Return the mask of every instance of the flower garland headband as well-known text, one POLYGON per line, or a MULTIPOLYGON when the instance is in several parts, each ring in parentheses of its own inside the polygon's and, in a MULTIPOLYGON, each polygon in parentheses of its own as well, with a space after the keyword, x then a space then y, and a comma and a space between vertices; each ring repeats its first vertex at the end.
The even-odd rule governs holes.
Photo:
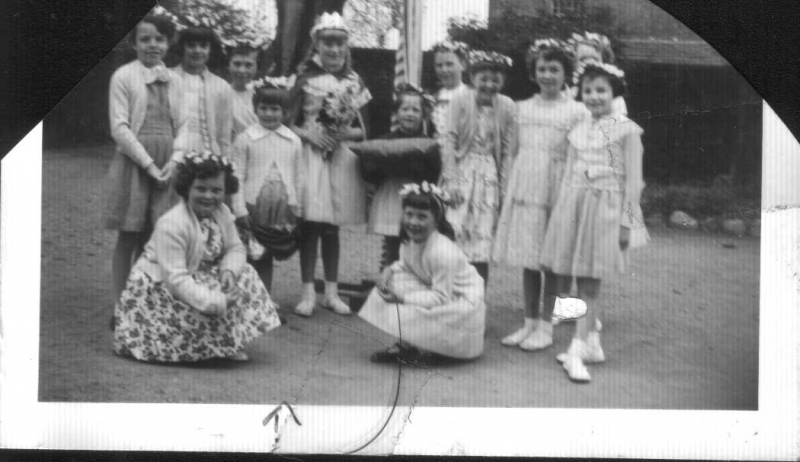
POLYGON ((503 66, 510 68, 513 64, 513 60, 507 56, 494 51, 473 50, 468 53, 468 61, 471 67, 482 62, 486 62, 503 66))
POLYGON ((217 155, 210 151, 206 150, 201 152, 191 151, 184 156, 180 162, 181 163, 187 166, 197 166, 208 161, 216 163, 225 169, 230 169, 232 172, 234 167, 232 162, 225 157, 217 155))
POLYGON ((448 193, 437 186, 426 181, 419 184, 411 183, 404 184, 399 194, 403 199, 413 193, 417 195, 429 195, 434 197, 442 206, 442 210, 444 210, 444 206, 450 202, 450 197, 448 193))
POLYGON ((594 62, 580 64, 573 76, 573 82, 576 86, 580 84, 580 80, 586 72, 593 69, 598 70, 602 73, 615 77, 621 80, 624 80, 626 74, 621 69, 611 64, 602 64, 594 62))
POLYGON ((446 40, 447 41, 440 42, 436 44, 431 48, 434 53, 439 52, 450 52, 454 53, 464 59, 468 57, 470 51, 470 47, 466 43, 458 41, 454 41, 446 40))
POLYGON ((424 104, 426 104, 432 107, 436 105, 436 99, 434 98, 423 89, 415 84, 408 82, 400 82, 395 89, 393 96, 393 101, 397 101, 401 93, 414 93, 419 95, 422 99, 424 104))
POLYGON ((608 38, 602 34, 590 32, 584 32, 584 34, 573 33, 568 43, 576 49, 577 45, 583 43, 601 47, 605 49, 611 49, 611 44, 608 38))
POLYGON ((534 41, 533 45, 530 46, 528 50, 530 54, 534 54, 548 49, 555 48, 560 49, 564 51, 569 54, 574 54, 574 47, 567 43, 563 41, 551 38, 544 39, 539 39, 534 41))
POLYGON ((312 28, 310 32, 310 37, 315 38, 317 33, 324 30, 337 30, 343 32, 349 36, 351 33, 350 29, 345 22, 342 16, 338 12, 328 13, 326 12, 321 15, 319 20, 312 28))
POLYGON ((163 7, 157 4, 151 11, 151 15, 160 16, 167 18, 175 27, 175 29, 178 33, 187 27, 179 21, 178 17, 173 14, 163 7))
POLYGON ((260 79, 254 80, 247 84, 246 89, 253 91, 263 88, 286 90, 291 90, 293 88, 296 81, 296 76, 293 75, 288 78, 284 76, 274 77, 270 77, 266 76, 260 79))

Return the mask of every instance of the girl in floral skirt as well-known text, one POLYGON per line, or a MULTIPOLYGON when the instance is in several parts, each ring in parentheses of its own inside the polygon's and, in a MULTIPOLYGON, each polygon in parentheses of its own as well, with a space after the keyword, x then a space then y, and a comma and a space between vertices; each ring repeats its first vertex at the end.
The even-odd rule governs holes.
POLYGON ((115 308, 114 352, 143 361, 171 362, 196 361, 213 358, 226 358, 242 361, 249 359, 244 347, 260 335, 281 325, 274 304, 254 269, 245 262, 245 249, 238 235, 232 213, 223 203, 224 194, 237 192, 238 184, 230 161, 209 152, 201 154, 190 152, 177 166, 175 188, 182 200, 158 221, 152 237, 130 274, 125 288, 115 308))
POLYGON ((478 51, 471 55, 470 77, 474 88, 459 92, 451 102, 446 120, 447 128, 443 136, 442 160, 443 168, 441 184, 443 189, 448 192, 453 202, 447 213, 447 219, 454 227, 457 243, 486 282, 488 277, 493 238, 500 210, 507 168, 516 148, 516 109, 511 99, 499 93, 504 83, 506 70, 511 64, 511 59, 497 53, 478 51))

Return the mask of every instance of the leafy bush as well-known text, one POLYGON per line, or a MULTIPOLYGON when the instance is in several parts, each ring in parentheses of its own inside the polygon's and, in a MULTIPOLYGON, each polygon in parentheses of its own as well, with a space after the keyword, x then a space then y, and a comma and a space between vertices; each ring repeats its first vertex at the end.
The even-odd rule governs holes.
POLYGON ((682 184, 676 185, 650 184, 644 189, 641 203, 645 216, 660 214, 667 218, 673 211, 682 210, 698 220, 709 217, 735 217, 748 219, 757 218, 760 211, 760 193, 751 189, 736 189, 722 182, 718 181, 710 185, 698 184, 682 184))

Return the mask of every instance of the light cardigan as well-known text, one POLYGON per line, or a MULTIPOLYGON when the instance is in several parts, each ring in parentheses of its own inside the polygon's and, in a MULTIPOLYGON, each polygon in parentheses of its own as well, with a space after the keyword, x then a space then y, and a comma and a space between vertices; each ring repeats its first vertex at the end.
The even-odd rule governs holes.
POLYGON ((233 211, 237 218, 249 215, 245 203, 254 204, 266 178, 274 164, 277 168, 287 192, 289 206, 296 215, 302 216, 299 198, 303 196, 305 181, 302 141, 296 134, 284 125, 273 131, 255 123, 238 136, 234 144, 232 159, 234 164, 235 172, 240 182, 240 189, 232 198, 233 211))
MULTIPOLYGON (((211 150, 216 154, 228 157, 231 151, 233 132, 233 100, 235 96, 231 87, 226 81, 212 73, 207 68, 199 75, 204 81, 207 123, 211 142, 211 150)), ((184 130, 174 143, 175 151, 180 151, 179 156, 191 149, 188 138, 189 132, 184 130)), ((188 74, 181 65, 171 69, 182 78, 188 74)))
MULTIPOLYGON (((470 88, 457 93, 450 103, 446 124, 446 131, 442 139, 442 156, 443 170, 442 179, 443 183, 452 180, 457 180, 460 175, 458 168, 458 163, 470 150, 478 132, 478 108, 476 91, 470 88)), ((497 169, 499 182, 502 195, 505 190, 507 172, 518 148, 518 131, 515 104, 511 99, 503 95, 496 95, 493 101, 494 115, 495 149, 493 154, 497 169)))
MULTIPOLYGON (((198 270, 205 251, 200 222, 183 198, 179 203, 157 221, 154 231, 134 269, 140 269, 150 276, 154 282, 164 281, 166 287, 175 298, 203 312, 212 307, 224 308, 226 304, 226 296, 222 291, 210 289, 195 282, 191 275, 198 270)), ((246 261, 246 250, 240 239, 234 223, 234 217, 226 205, 222 204, 212 215, 222 231, 223 255, 220 264, 220 273, 229 269, 238 278, 246 261)))
MULTIPOLYGON (((135 164, 144 169, 154 162, 137 137, 146 116, 148 95, 146 83, 150 70, 137 59, 120 67, 113 75, 110 82, 109 95, 109 112, 111 136, 116 142, 118 152, 130 158, 135 164)), ((170 70, 166 70, 170 78, 168 85, 168 99, 174 137, 179 137, 187 120, 180 111, 181 95, 180 77, 170 70)))

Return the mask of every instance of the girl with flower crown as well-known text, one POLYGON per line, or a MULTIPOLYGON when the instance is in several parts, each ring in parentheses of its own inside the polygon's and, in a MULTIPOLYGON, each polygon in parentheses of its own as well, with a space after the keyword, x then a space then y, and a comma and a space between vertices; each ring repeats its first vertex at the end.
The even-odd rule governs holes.
POLYGON ((340 253, 339 226, 347 224, 363 224, 366 220, 366 192, 359 168, 358 158, 347 146, 346 141, 365 140, 365 130, 360 111, 372 97, 358 75, 352 70, 348 44, 350 32, 339 13, 325 13, 311 30, 312 46, 310 57, 300 65, 297 82, 292 91, 292 108, 288 119, 292 128, 303 142, 303 167, 307 176, 306 191, 300 203, 305 217, 300 229, 300 260, 303 288, 301 301, 294 309, 300 316, 310 316, 316 304, 314 281, 318 241, 321 241, 322 257, 326 283, 323 305, 338 314, 351 314, 350 307, 339 298, 337 285, 340 253))
MULTIPOLYGON (((569 44, 573 47, 578 64, 584 64, 589 62, 614 64, 615 56, 611 47, 611 43, 607 37, 601 34, 590 32, 586 32, 582 35, 574 32, 569 40, 569 44)), ((612 107, 614 114, 627 115, 627 106, 623 97, 619 96, 614 98, 612 107)), ((578 87, 572 87, 571 91, 573 98, 577 98, 579 91, 578 87)))
MULTIPOLYGON (((440 172, 435 169, 430 169, 419 172, 416 178, 405 178, 397 176, 389 176, 375 179, 377 188, 370 205, 368 231, 384 236, 382 257, 380 267, 381 271, 399 258, 400 239, 399 235, 400 229, 399 225, 402 214, 401 198, 398 193, 404 184, 426 180, 433 183, 437 181, 440 172)), ((391 132, 380 138, 391 140, 429 137, 428 125, 433 107, 433 98, 420 88, 413 84, 401 83, 395 90, 392 112, 397 125, 391 132)), ((431 165, 441 165, 438 150, 431 165)))
POLYGON ((552 344, 553 327, 551 319, 556 297, 560 292, 554 274, 541 272, 539 260, 548 220, 552 216, 567 157, 567 134, 579 121, 589 115, 584 105, 572 100, 564 91, 574 68, 574 56, 569 46, 553 39, 536 41, 529 51, 526 61, 531 81, 535 82, 539 91, 530 99, 517 103, 519 130, 519 149, 513 165, 494 243, 493 257, 496 262, 523 268, 524 310, 524 325, 501 341, 504 346, 517 346, 528 351, 546 348, 552 344), (540 310, 540 298, 544 292, 543 305, 540 310))
POLYGON ((441 184, 454 200, 447 212, 447 218, 455 229, 456 241, 484 279, 488 280, 489 266, 495 229, 500 211, 508 164, 515 152, 517 140, 516 109, 512 99, 500 94, 505 81, 505 74, 511 63, 511 59, 494 52, 474 51, 471 56, 470 72, 473 88, 460 92, 450 103, 446 129, 442 139, 442 156, 443 168, 441 184))
POLYGON ((297 250, 296 228, 302 213, 301 200, 305 187, 305 178, 302 161, 302 143, 297 135, 282 123, 289 103, 289 89, 293 82, 285 77, 272 78, 266 77, 253 82, 250 87, 253 92, 251 110, 257 117, 258 122, 245 129, 235 140, 232 159, 237 168, 237 176, 242 185, 241 191, 232 196, 233 211, 237 219, 237 224, 245 237, 249 256, 268 290, 272 289, 273 259, 286 260, 297 250))
POLYGON ((455 95, 467 88, 463 80, 463 73, 466 66, 469 49, 467 45, 462 42, 454 42, 446 41, 433 46, 435 72, 441 87, 435 95, 436 103, 432 115, 432 120, 438 135, 445 133, 446 127, 446 118, 450 102, 455 95))
POLYGON ((623 272, 627 249, 643 245, 648 239, 639 202, 644 184, 642 173, 643 149, 641 139, 642 129, 629 118, 613 113, 613 100, 625 92, 624 73, 614 65, 589 62, 579 68, 574 82, 581 90, 579 98, 592 114, 570 130, 567 162, 559 195, 545 235, 540 257, 541 266, 565 279, 576 277, 578 294, 588 305, 587 315, 577 322, 574 336, 567 352, 557 356, 572 381, 589 382, 590 377, 586 364, 605 361, 596 322, 599 307, 596 303, 601 279, 614 272, 623 272))
POLYGON ((237 42, 236 46, 230 49, 228 67, 234 98, 232 104, 232 125, 234 142, 238 135, 251 126, 258 123, 258 118, 254 112, 252 100, 254 92, 249 85, 256 77, 259 67, 259 58, 261 54, 261 48, 254 43, 241 43, 237 42))
POLYGON ((402 242, 399 260, 384 270, 378 285, 371 293, 359 314, 366 321, 399 339, 396 345, 372 355, 372 362, 417 361, 434 355, 463 359, 475 358, 482 354, 485 322, 484 281, 454 242, 454 232, 445 217, 446 202, 449 198, 445 192, 434 185, 424 182, 420 184, 406 184, 401 191, 403 211, 400 236, 402 242))
POLYGON ((131 272, 126 286, 115 307, 114 352, 143 361, 170 362, 188 362, 216 358, 225 358, 241 361, 248 360, 244 347, 260 335, 280 325, 274 304, 253 268, 245 262, 245 249, 238 235, 233 215, 223 201, 224 195, 238 192, 238 183, 231 161, 207 151, 202 153, 189 152, 176 167, 175 189, 182 200, 158 220, 152 237, 131 272))
POLYGON ((119 68, 111 78, 109 94, 109 110, 111 133, 118 147, 108 170, 103 217, 105 227, 119 231, 112 261, 114 298, 118 298, 124 287, 132 264, 138 256, 157 219, 175 204, 177 197, 169 185, 170 173, 176 159, 173 142, 185 129, 185 119, 180 112, 181 92, 178 76, 166 68, 162 61, 176 28, 164 9, 156 7, 131 32, 127 39, 136 52, 137 59, 119 68))

